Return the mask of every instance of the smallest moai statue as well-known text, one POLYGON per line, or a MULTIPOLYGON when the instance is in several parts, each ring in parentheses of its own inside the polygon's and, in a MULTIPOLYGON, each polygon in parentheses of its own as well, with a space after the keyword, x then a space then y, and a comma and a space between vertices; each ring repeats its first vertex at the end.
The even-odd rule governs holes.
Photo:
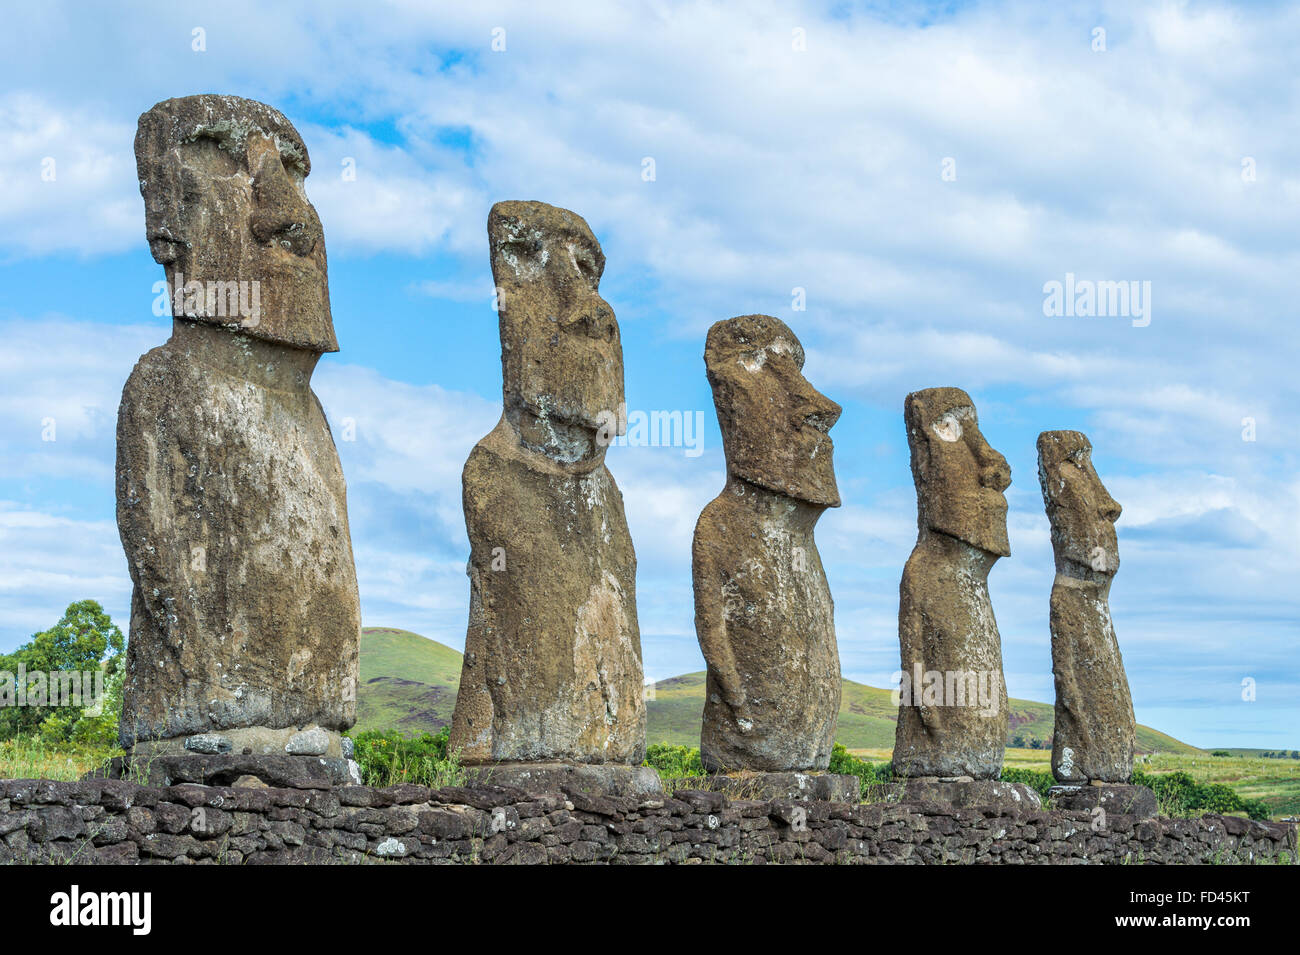
POLYGON ((1056 696, 1052 764, 1053 774, 1061 784, 1126 783, 1132 773, 1136 727, 1130 692, 1108 605, 1108 596, 1119 562, 1115 523, 1122 510, 1103 485, 1092 463, 1092 447, 1085 434, 1075 431, 1042 432, 1037 441, 1040 483, 1050 524, 1056 574, 1051 595, 1050 620, 1052 654, 1056 696))

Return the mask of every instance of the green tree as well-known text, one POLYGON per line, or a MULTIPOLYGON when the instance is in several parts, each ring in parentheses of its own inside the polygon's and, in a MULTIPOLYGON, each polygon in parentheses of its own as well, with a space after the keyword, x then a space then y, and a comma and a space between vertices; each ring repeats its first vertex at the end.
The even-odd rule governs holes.
MULTIPOLYGON (((21 667, 29 674, 37 670, 45 674, 74 671, 84 673, 103 669, 106 695, 115 681, 118 685, 120 709, 120 674, 126 638, 97 601, 83 600, 69 605, 62 617, 52 628, 33 635, 32 640, 16 649, 12 654, 0 655, 0 671, 8 674, 10 699, 17 699, 17 676, 21 667)), ((0 706, 0 740, 40 732, 46 736, 61 739, 71 738, 75 726, 84 713, 85 707, 20 706, 0 706)))

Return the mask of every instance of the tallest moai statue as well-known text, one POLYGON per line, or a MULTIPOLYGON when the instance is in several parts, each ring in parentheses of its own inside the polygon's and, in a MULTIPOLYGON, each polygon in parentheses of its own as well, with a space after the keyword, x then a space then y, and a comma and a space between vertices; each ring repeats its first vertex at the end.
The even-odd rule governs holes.
MULTIPOLYGON (((498 202, 489 213, 488 233, 502 344, 503 414, 496 428, 473 448, 463 472, 463 503, 471 552, 467 568, 471 592, 465 656, 449 742, 467 764, 503 763, 638 764, 643 760, 646 716, 635 595, 635 558, 619 490, 603 461, 624 403, 621 341, 614 313, 598 292, 605 258, 593 234, 580 215, 538 202, 498 202)), ((498 779, 521 768, 497 769, 498 779)))
POLYGON ((309 380, 321 353, 337 350, 330 310, 322 226, 303 188, 310 166, 303 140, 283 114, 263 104, 230 96, 204 95, 163 101, 141 116, 135 146, 150 252, 166 269, 173 316, 172 338, 140 358, 123 390, 117 429, 117 517, 134 589, 120 737, 124 748, 159 752, 340 756, 339 733, 354 723, 360 618, 342 472, 332 435, 309 380))

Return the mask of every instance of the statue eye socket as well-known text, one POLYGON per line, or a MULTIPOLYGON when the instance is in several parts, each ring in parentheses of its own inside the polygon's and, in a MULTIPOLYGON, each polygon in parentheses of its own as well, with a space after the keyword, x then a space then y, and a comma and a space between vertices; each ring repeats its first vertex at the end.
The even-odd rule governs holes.
POLYGON ((239 172, 243 166, 242 158, 233 153, 227 139, 211 132, 202 131, 181 148, 192 157, 198 157, 214 174, 226 176, 239 172))
POLYGON ((963 431, 960 419, 954 413, 947 413, 940 417, 933 425, 934 432, 943 441, 952 443, 961 439, 963 431))
POLYGON ((590 281, 596 281, 599 277, 599 267, 595 256, 590 249, 583 246, 571 246, 571 253, 580 272, 590 281))
POLYGON ((502 251, 512 256, 519 257, 533 257, 540 251, 541 243, 537 241, 532 241, 522 238, 512 238, 504 241, 501 246, 502 251))

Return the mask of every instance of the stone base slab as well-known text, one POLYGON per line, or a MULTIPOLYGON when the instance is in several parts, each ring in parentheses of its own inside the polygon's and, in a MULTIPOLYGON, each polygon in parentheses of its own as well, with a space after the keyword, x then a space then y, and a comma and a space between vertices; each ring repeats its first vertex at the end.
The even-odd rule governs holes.
POLYGON ((1048 793, 1050 804, 1055 809, 1090 810, 1099 807, 1108 813, 1132 815, 1145 819, 1157 817, 1158 807, 1156 796, 1150 788, 1136 785, 1107 783, 1103 784, 1092 783, 1088 784, 1068 784, 1053 786, 1048 793))
POLYGON ((1042 808, 1042 801, 1037 791, 1024 784, 1004 782, 999 780, 975 780, 965 777, 950 779, 927 777, 906 779, 903 798, 909 801, 927 801, 950 805, 956 808, 980 809, 989 807, 1005 809, 1038 810, 1042 808))
POLYGON ((861 798, 860 782, 856 776, 818 772, 787 772, 748 772, 728 774, 715 774, 671 780, 670 788, 674 790, 688 790, 723 793, 733 800, 811 800, 857 804, 861 798))
POLYGON ((187 783, 215 786, 263 788, 326 789, 343 785, 361 785, 358 764, 347 758, 297 755, 217 754, 131 754, 125 757, 116 757, 103 769, 90 774, 86 778, 103 778, 125 780, 147 786, 169 786, 187 783))
POLYGON ((301 727, 272 728, 256 726, 225 729, 162 740, 139 740, 130 750, 138 757, 147 759, 164 755, 210 755, 237 754, 261 756, 282 755, 322 756, 335 758, 351 756, 350 743, 338 732, 314 725, 301 727))
POLYGON ((652 767, 617 764, 591 764, 564 762, 520 762, 465 766, 466 785, 489 785, 507 787, 534 793, 555 792, 578 792, 594 795, 634 796, 663 794, 664 788, 658 773, 652 767))

